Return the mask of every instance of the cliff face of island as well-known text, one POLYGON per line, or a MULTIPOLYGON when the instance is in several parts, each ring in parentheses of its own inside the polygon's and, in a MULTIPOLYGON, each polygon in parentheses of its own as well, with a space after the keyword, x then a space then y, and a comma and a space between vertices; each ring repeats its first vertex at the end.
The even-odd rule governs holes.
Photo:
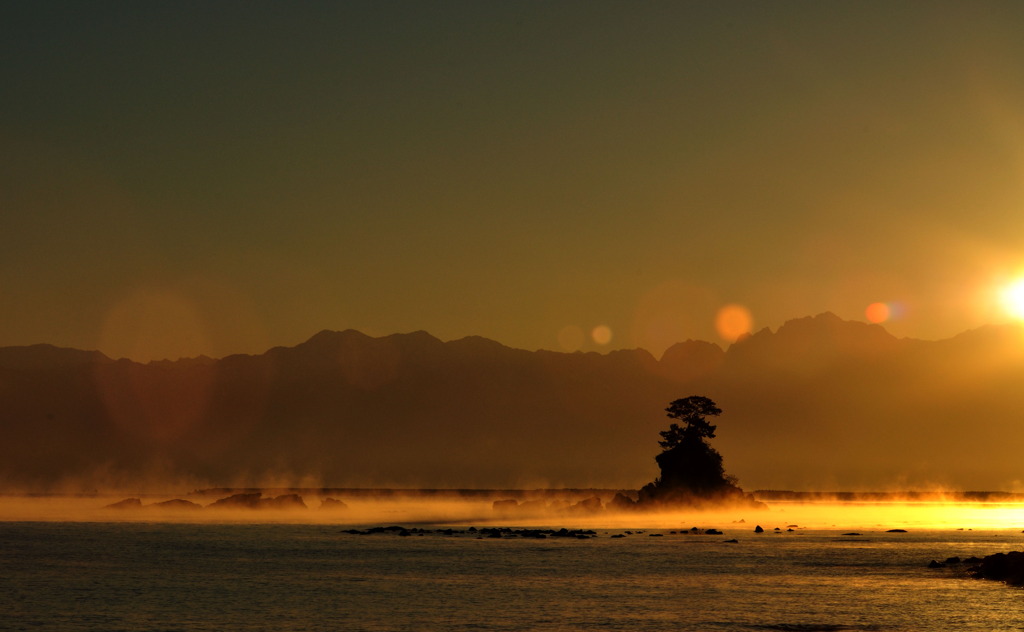
POLYGON ((730 471, 750 486, 778 489, 804 488, 805 474, 834 489, 849 486, 884 488, 897 479, 904 488, 957 475, 960 489, 999 489, 1019 475, 997 465, 1016 463, 1013 437, 1024 405, 1024 347, 1019 327, 990 327, 938 342, 895 339, 882 328, 823 315, 788 322, 777 331, 763 330, 725 349, 706 342, 688 341, 669 348, 659 360, 641 349, 602 354, 517 350, 480 337, 443 342, 423 332, 372 338, 355 331, 323 331, 298 346, 273 348, 263 354, 141 363, 107 358, 100 353, 42 346, 0 348, 0 484, 34 488, 72 483, 132 483, 181 477, 214 484, 359 485, 409 487, 584 487, 639 488, 659 473, 651 457, 664 403, 683 393, 707 393, 729 414, 715 445, 729 456, 730 471), (965 419, 971 419, 973 442, 959 440, 965 419), (991 464, 983 478, 971 464, 982 460, 991 464))

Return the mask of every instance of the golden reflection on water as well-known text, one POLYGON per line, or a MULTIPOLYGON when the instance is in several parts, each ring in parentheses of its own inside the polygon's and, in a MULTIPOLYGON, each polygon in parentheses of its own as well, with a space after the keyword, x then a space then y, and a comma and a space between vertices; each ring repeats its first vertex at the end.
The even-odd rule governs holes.
MULTIPOLYGON (((594 513, 570 511, 495 512, 491 499, 473 498, 446 499, 407 497, 384 499, 339 497, 348 505, 342 509, 320 509, 321 497, 305 496, 306 509, 162 509, 148 506, 170 497, 143 498, 141 508, 115 510, 107 507, 125 496, 0 496, 0 521, 159 522, 204 522, 303 523, 363 526, 370 525, 458 525, 627 529, 632 528, 663 529, 716 528, 725 532, 752 531, 758 524, 767 531, 792 529, 865 530, 1024 529, 1024 504, 929 502, 825 503, 772 502, 764 509, 733 507, 707 511, 629 512, 598 511, 594 513)), ((213 499, 195 499, 201 505, 209 505, 213 499)))
POLYGON ((859 528, 975 529, 997 529, 1024 528, 1024 504, 931 502, 851 503, 828 504, 822 503, 788 503, 778 502, 771 505, 771 515, 779 517, 796 517, 803 527, 844 529, 848 526, 859 528))

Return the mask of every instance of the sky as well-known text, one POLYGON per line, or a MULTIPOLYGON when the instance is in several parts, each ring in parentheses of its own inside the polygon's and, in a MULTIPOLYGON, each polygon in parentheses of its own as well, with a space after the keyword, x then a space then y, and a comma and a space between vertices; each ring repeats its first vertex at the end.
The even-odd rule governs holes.
POLYGON ((6 2, 0 3, 0 306, 0 346, 51 343, 141 360, 253 352, 299 343, 322 329, 357 329, 373 336, 422 330, 446 340, 477 334, 518 348, 574 351, 643 347, 655 353, 690 337, 726 345, 739 334, 828 310, 845 319, 879 322, 897 336, 936 340, 1015 316, 1002 291, 1024 273, 1024 6, 1016 2, 234 2, 6 2))

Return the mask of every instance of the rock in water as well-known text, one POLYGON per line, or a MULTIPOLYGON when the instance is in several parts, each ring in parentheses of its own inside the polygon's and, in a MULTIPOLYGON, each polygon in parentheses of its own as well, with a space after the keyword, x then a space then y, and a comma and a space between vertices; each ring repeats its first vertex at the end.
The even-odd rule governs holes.
POLYGON ((220 499, 207 506, 207 508, 214 509, 254 509, 259 507, 262 494, 261 492, 254 492, 250 493, 243 493, 235 494, 225 498, 220 499))
POLYGON ((259 507, 271 509, 308 509, 300 495, 292 493, 278 496, 272 499, 265 499, 260 502, 259 507))
POLYGON ((320 510, 341 510, 348 509, 348 505, 342 501, 337 499, 328 497, 321 500, 320 510))
POLYGON ((113 503, 104 507, 104 509, 138 509, 142 507, 141 499, 137 498, 126 498, 126 499, 113 503))
POLYGON ((1024 586, 1024 552, 1017 551, 1006 553, 998 553, 984 557, 974 573, 976 577, 1001 581, 1014 586, 1024 586))
POLYGON ((152 504, 146 507, 148 508, 178 510, 191 510, 200 509, 203 507, 196 503, 182 499, 172 499, 152 504))

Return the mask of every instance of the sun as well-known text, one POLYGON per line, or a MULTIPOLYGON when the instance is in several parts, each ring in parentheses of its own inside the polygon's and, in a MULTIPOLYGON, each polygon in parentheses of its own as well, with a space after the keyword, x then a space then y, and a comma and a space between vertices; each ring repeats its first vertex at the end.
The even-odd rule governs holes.
POLYGON ((1003 307, 1009 315, 1018 320, 1024 320, 1024 277, 1015 280, 1002 288, 1000 296, 1003 307))

